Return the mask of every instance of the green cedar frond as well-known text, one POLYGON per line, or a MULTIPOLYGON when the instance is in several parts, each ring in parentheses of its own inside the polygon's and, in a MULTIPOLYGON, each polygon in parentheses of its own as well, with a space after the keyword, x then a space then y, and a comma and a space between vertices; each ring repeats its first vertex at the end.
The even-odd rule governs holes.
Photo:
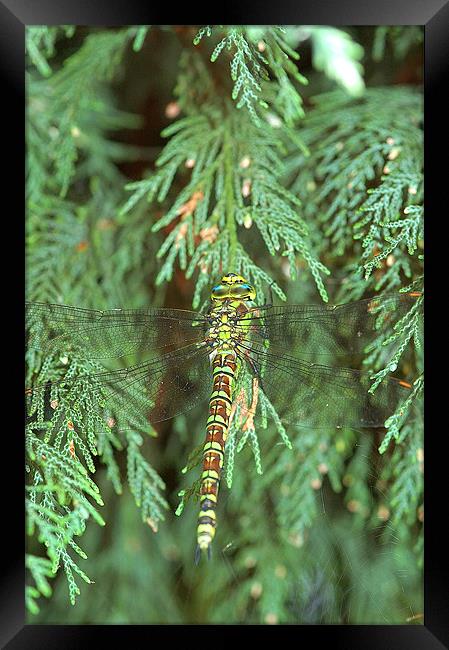
POLYGON ((400 60, 404 58, 412 48, 415 48, 423 42, 423 27, 419 25, 401 26, 386 26, 382 25, 375 28, 372 49, 372 58, 376 61, 380 61, 385 58, 388 44, 392 51, 395 59, 400 60))
POLYGON ((356 97, 363 94, 365 87, 362 74, 363 68, 359 61, 363 57, 364 51, 362 46, 352 40, 349 34, 333 27, 315 26, 310 28, 309 33, 312 43, 312 61, 315 68, 324 72, 329 78, 334 80, 351 95, 356 97))
MULTIPOLYGON (((125 215, 141 200, 164 202, 176 177, 184 177, 184 187, 171 202, 171 206, 153 226, 155 232, 169 226, 171 230, 158 252, 158 258, 165 257, 165 261, 157 277, 157 284, 171 280, 176 259, 189 278, 198 269, 207 276, 216 276, 226 268, 245 271, 258 290, 261 277, 247 264, 249 260, 237 226, 249 231, 254 224, 272 257, 281 254, 289 260, 292 278, 296 276, 296 260, 299 255, 308 265, 323 300, 328 299, 321 275, 329 272, 316 257, 311 247, 306 223, 298 214, 301 203, 298 197, 283 186, 280 181, 283 172, 282 145, 274 129, 268 129, 263 132, 243 116, 239 118, 200 114, 195 116, 183 118, 166 129, 162 134, 171 138, 156 162, 156 172, 147 179, 130 184, 126 187, 134 192, 121 211, 125 215)), ((200 303, 199 291, 203 288, 201 281, 194 298, 194 307, 200 303)))
POLYGON ((200 29, 193 41, 196 46, 205 37, 225 32, 210 56, 210 61, 215 62, 223 52, 233 52, 230 62, 231 78, 233 83, 232 98, 236 103, 236 108, 245 107, 256 125, 261 126, 261 112, 271 106, 285 121, 287 125, 292 125, 304 115, 302 100, 291 79, 303 84, 308 82, 290 58, 297 60, 299 56, 289 45, 283 35, 286 29, 279 27, 254 28, 250 27, 231 27, 224 30, 220 28, 208 26, 200 29))
MULTIPOLYGON (((86 555, 72 538, 83 534, 87 520, 91 517, 101 525, 106 524, 91 502, 91 498, 99 505, 104 505, 97 486, 87 475, 87 471, 77 458, 72 456, 68 448, 61 452, 57 451, 35 435, 36 423, 28 426, 27 439, 27 448, 32 482, 27 487, 26 511, 27 515, 27 531, 29 535, 36 534, 38 539, 46 548, 46 552, 51 564, 51 573, 56 574, 62 563, 68 582, 70 602, 74 605, 79 591, 73 575, 74 570, 87 583, 91 582, 87 575, 80 569, 72 557, 71 552, 75 551, 80 557, 86 559, 86 555)), ((35 562, 29 570, 36 572, 35 562)))
POLYGON ((42 75, 47 77, 52 74, 52 70, 47 60, 54 56, 55 52, 55 42, 62 36, 70 38, 75 34, 76 27, 72 25, 66 26, 57 26, 53 27, 43 26, 29 26, 25 31, 25 37, 26 51, 31 61, 36 67, 42 75))
POLYGON ((165 484, 148 462, 144 458, 139 449, 143 442, 142 436, 133 431, 127 430, 127 454, 128 482, 136 503, 141 510, 142 521, 147 523, 156 533, 159 521, 165 519, 161 508, 168 509, 168 505, 165 499, 161 496, 161 491, 165 489, 165 484))
MULTIPOLYGON (((137 503, 142 509, 142 519, 155 530, 163 515, 162 510, 168 507, 162 495, 164 484, 140 452, 142 438, 136 431, 126 430, 125 440, 115 431, 117 425, 144 429, 148 425, 141 419, 137 419, 130 404, 129 412, 121 408, 114 419, 114 400, 109 397, 107 408, 103 391, 93 389, 88 380, 78 383, 71 390, 70 379, 100 369, 99 365, 84 359, 79 359, 70 353, 55 349, 39 366, 39 359, 30 351, 28 359, 38 371, 34 381, 38 383, 67 379, 67 385, 55 383, 49 395, 52 416, 48 415, 47 397, 43 391, 32 398, 29 413, 32 420, 28 426, 26 439, 32 483, 28 488, 27 511, 28 533, 37 535, 39 541, 45 545, 47 554, 52 563, 53 574, 62 565, 68 581, 70 601, 74 604, 79 591, 74 573, 80 575, 85 582, 92 582, 74 561, 71 555, 72 549, 83 558, 87 557, 74 541, 73 536, 83 534, 87 520, 91 517, 103 526, 105 522, 89 499, 93 499, 98 505, 104 505, 98 488, 88 475, 88 471, 95 472, 94 457, 99 456, 107 467, 107 474, 118 493, 123 489, 114 450, 127 446, 128 460, 128 481, 137 503)), ((42 323, 31 323, 32 328, 42 328, 42 323)))
POLYGON ((354 250, 363 265, 365 280, 370 280, 368 285, 362 278, 359 265, 355 265, 353 274, 347 279, 345 299, 359 298, 362 294, 355 290, 356 285, 363 293, 367 286, 390 291, 403 284, 403 278, 410 276, 418 261, 416 253, 422 244, 423 157, 421 128, 422 98, 420 94, 407 88, 370 88, 362 99, 352 102, 341 92, 328 93, 315 98, 316 107, 309 114, 301 131, 302 138, 312 153, 308 158, 301 152, 294 152, 288 162, 288 169, 292 179, 291 192, 302 191, 305 219, 315 213, 320 215, 321 226, 315 237, 331 244, 329 254, 335 258, 354 250), (353 240, 361 240, 362 249, 356 247, 353 240))
POLYGON ((148 32, 151 27, 150 25, 146 26, 141 26, 135 29, 135 36, 132 47, 135 52, 139 52, 142 48, 146 37, 148 32))
MULTIPOLYGON (((98 130, 98 120, 104 118, 106 122, 103 128, 116 128, 111 119, 109 105, 101 101, 102 89, 100 85, 110 81, 118 72, 125 49, 132 35, 127 29, 116 31, 101 32, 88 35, 79 49, 65 61, 63 66, 47 80, 29 86, 36 92, 29 96, 29 109, 31 117, 30 128, 36 123, 36 129, 44 138, 50 136, 53 141, 54 182, 60 189, 60 196, 65 197, 75 171, 75 164, 84 146, 97 151, 96 142, 91 140, 92 122, 98 130), (86 124, 86 116, 91 122, 86 124), (100 91, 100 98, 96 97, 100 91)), ((118 122, 118 128, 124 126, 118 122)))
POLYGON ((26 554, 25 561, 25 566, 29 571, 35 586, 31 585, 26 585, 26 604, 27 608, 31 613, 36 614, 40 611, 36 599, 41 596, 50 597, 53 592, 48 579, 54 577, 52 570, 52 564, 50 559, 36 556, 30 554, 26 554))

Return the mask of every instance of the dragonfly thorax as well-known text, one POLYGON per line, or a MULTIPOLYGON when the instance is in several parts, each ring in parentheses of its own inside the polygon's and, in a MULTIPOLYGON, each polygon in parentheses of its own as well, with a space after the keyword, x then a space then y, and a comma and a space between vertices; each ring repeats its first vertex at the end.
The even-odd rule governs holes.
POLYGON ((227 301, 213 308, 209 311, 209 321, 210 325, 206 335, 206 340, 213 349, 220 350, 234 350, 236 345, 242 341, 245 337, 247 328, 244 327, 245 317, 249 312, 249 308, 245 305, 243 301, 227 301))

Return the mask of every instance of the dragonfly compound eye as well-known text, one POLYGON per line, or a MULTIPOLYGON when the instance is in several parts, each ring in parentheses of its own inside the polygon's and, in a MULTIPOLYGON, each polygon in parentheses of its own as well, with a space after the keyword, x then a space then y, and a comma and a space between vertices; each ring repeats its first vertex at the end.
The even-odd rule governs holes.
POLYGON ((213 299, 220 300, 228 296, 229 292, 229 287, 225 285, 221 284, 221 285, 214 286, 211 293, 211 298, 213 299))

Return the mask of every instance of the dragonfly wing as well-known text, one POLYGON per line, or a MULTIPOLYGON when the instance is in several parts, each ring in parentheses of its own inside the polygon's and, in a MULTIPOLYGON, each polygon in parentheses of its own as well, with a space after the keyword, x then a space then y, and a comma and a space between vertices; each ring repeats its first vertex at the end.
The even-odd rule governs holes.
POLYGON ((410 387, 407 383, 391 378, 385 379, 372 394, 367 391, 373 383, 368 374, 352 369, 332 367, 311 363, 286 356, 252 349, 249 353, 257 370, 261 376, 261 388, 282 421, 292 424, 316 428, 333 426, 366 427, 383 426, 386 419, 394 413, 397 407, 410 393, 410 387))
POLYGON ((50 353, 54 350, 62 350, 68 346, 74 346, 89 358, 94 359, 118 358, 138 352, 145 353, 162 348, 183 346, 187 344, 201 341, 207 328, 207 323, 203 315, 191 311, 183 310, 156 308, 137 310, 116 309, 110 310, 91 310, 55 304, 35 303, 26 303, 26 320, 30 330, 28 347, 50 353))
POLYGON ((81 409, 85 408, 85 403, 95 401, 103 401, 119 418, 126 418, 126 413, 132 413, 152 422, 164 420, 189 410, 208 397, 211 391, 212 379, 208 354, 204 347, 190 345, 144 363, 126 368, 83 375, 76 378, 38 385, 26 391, 30 399, 30 417, 37 409, 40 400, 42 409, 45 398, 51 393, 53 402, 58 404, 57 408, 75 404, 81 409))
POLYGON ((353 354, 361 353, 372 338, 379 320, 383 318, 383 323, 396 322, 416 304, 417 294, 408 293, 363 300, 338 306, 318 305, 298 305, 264 308, 254 312, 250 320, 252 336, 260 342, 266 339, 291 355, 304 358, 353 354))

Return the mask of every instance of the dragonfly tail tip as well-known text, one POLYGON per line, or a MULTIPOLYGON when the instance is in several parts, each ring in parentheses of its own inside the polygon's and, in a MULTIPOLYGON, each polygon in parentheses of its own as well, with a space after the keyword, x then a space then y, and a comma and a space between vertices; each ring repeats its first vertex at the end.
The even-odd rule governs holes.
POLYGON ((205 548, 203 549, 197 544, 194 557, 195 565, 199 564, 203 551, 207 551, 203 554, 206 555, 209 562, 211 559, 211 546, 209 545, 205 548))

